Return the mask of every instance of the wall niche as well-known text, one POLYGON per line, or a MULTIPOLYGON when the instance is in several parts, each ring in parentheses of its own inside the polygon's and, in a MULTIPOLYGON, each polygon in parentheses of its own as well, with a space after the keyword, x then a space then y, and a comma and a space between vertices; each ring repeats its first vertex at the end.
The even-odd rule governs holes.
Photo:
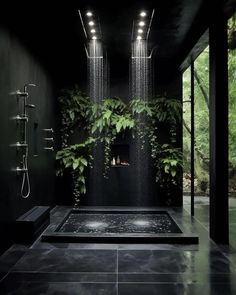
POLYGON ((111 167, 116 168, 121 168, 128 167, 130 164, 129 145, 127 144, 113 144, 111 147, 111 167))

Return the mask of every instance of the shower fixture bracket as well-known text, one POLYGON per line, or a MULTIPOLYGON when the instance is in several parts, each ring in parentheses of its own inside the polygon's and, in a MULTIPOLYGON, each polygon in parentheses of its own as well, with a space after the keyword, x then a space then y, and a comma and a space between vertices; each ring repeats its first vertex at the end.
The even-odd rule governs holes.
POLYGON ((54 148, 52 147, 45 147, 42 149, 49 151, 54 151, 54 148))
POLYGON ((9 147, 23 148, 27 148, 28 146, 28 144, 24 143, 17 142, 9 145, 11 146, 9 147))
POLYGON ((29 93, 27 92, 27 88, 30 87, 35 87, 36 85, 32 83, 28 83, 23 86, 23 91, 19 90, 19 89, 15 91, 10 93, 10 95, 15 95, 17 98, 17 103, 19 103, 19 98, 23 98, 22 103, 22 105, 23 111, 21 115, 19 114, 10 118, 10 120, 15 120, 19 125, 21 121, 22 123, 22 137, 21 142, 17 142, 9 145, 11 146, 9 147, 15 147, 19 152, 19 148, 24 148, 22 156, 21 167, 17 166, 17 167, 12 169, 12 171, 16 172, 17 175, 22 175, 21 189, 20 192, 21 197, 25 199, 29 197, 30 195, 31 188, 30 187, 30 183, 28 167, 28 155, 27 132, 27 128, 28 118, 26 110, 28 108, 35 108, 35 104, 28 104, 27 101, 29 97, 29 93))
POLYGON ((21 168, 17 166, 17 167, 12 169, 12 171, 17 173, 17 175, 21 175, 20 174, 28 172, 28 169, 26 168, 21 168))
POLYGON ((12 117, 11 116, 10 120, 23 121, 28 122, 28 116, 24 115, 17 115, 12 117))

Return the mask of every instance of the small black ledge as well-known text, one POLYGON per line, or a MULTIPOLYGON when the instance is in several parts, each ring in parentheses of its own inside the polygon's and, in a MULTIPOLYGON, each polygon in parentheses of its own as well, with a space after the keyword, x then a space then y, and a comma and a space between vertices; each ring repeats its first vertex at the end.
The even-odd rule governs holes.
POLYGON ((17 219, 15 222, 15 243, 33 243, 35 240, 43 231, 50 223, 50 207, 46 206, 35 206, 17 219))

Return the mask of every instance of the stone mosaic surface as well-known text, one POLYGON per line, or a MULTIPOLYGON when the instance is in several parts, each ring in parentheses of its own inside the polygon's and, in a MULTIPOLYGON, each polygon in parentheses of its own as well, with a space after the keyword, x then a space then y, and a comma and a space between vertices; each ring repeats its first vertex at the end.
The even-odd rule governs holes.
POLYGON ((71 213, 65 221, 63 225, 58 229, 59 232, 78 233, 97 233, 95 234, 104 233, 147 233, 151 234, 162 233, 181 233, 181 231, 176 224, 170 217, 167 213, 156 213, 154 214, 144 213, 81 213, 71 213))

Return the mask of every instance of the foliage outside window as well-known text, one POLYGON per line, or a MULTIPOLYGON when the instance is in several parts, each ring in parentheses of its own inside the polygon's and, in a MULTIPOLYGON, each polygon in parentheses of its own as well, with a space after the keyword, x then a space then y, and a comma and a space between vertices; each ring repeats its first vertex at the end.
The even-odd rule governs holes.
MULTIPOLYGON (((198 57, 194 62, 194 83, 195 101, 194 105, 195 109, 195 142, 194 146, 195 152, 195 193, 208 193, 209 179, 209 48, 207 47, 198 57)), ((191 102, 191 94, 190 69, 187 69, 183 76, 184 101, 183 106, 183 133, 184 167, 184 191, 190 192, 190 168, 189 164, 191 155, 190 149, 191 149, 190 143, 191 125, 191 112, 190 108, 191 102)))
MULTIPOLYGON (((195 70, 195 84, 194 82, 195 90, 195 168, 195 189, 196 193, 202 193, 207 194, 209 189, 208 185, 209 181, 209 48, 207 47, 194 62, 195 70)), ((236 124, 236 67, 236 20, 235 15, 228 21, 228 69, 229 103, 229 192, 232 194, 236 194, 236 124)), ((184 191, 190 191, 190 171, 189 167, 190 157, 190 102, 190 91, 191 87, 190 80, 190 70, 188 69, 184 74, 183 79, 184 101, 188 101, 183 104, 183 126, 184 174, 184 191)))

